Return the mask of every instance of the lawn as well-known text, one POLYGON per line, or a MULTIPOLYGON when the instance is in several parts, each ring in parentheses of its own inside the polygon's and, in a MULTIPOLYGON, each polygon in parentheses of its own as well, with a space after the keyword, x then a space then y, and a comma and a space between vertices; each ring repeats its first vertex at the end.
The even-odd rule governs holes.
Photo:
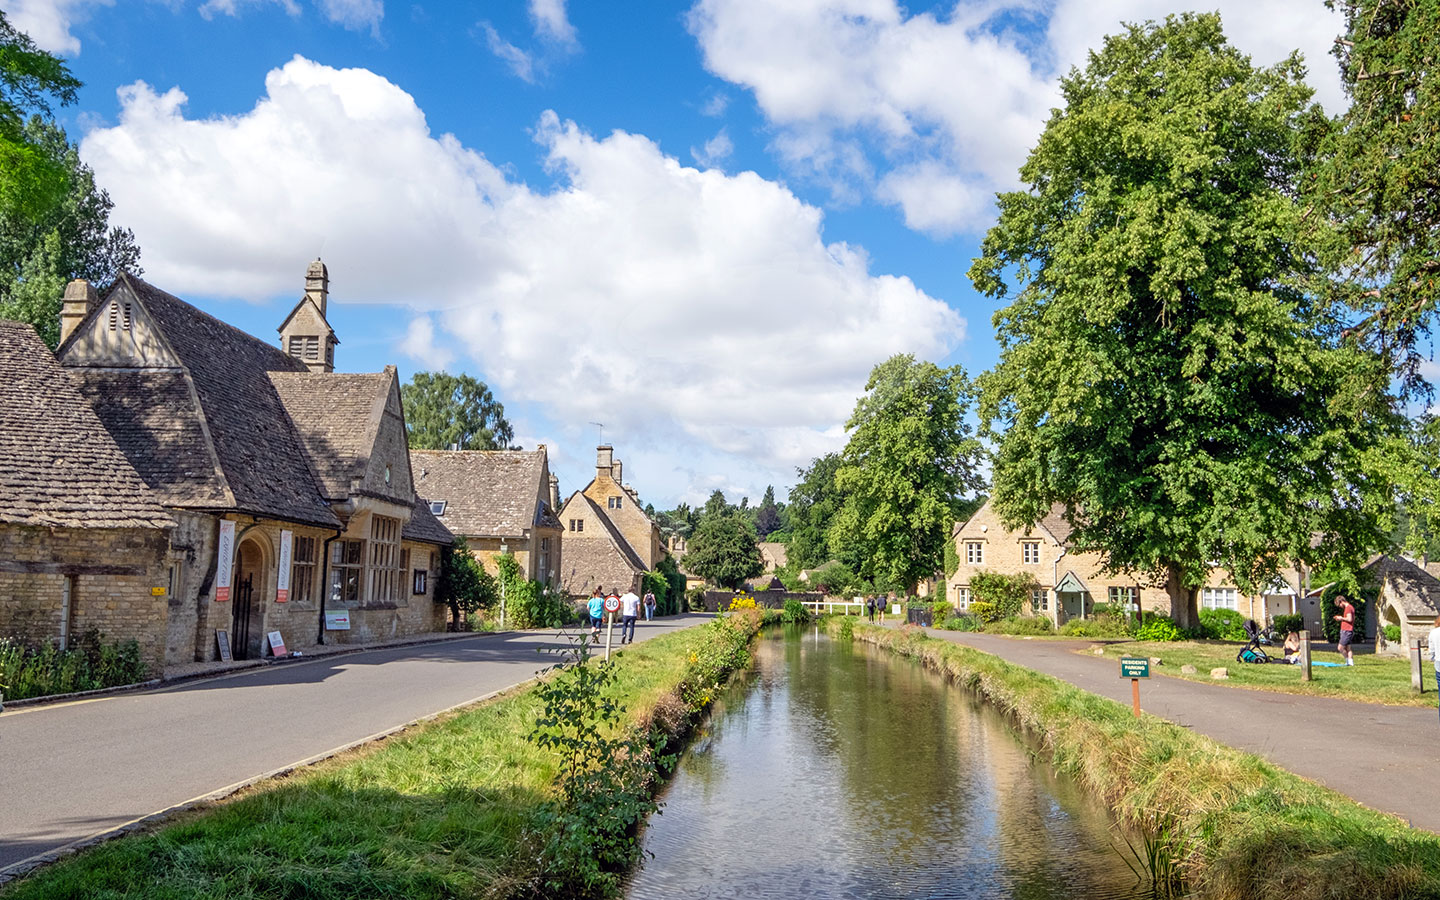
MULTIPOLYGON (((1236 655, 1243 643, 1216 641, 1183 641, 1179 642, 1125 642, 1105 644, 1105 657, 1142 656, 1161 658, 1163 665, 1152 667, 1151 673, 1246 688, 1404 706, 1436 706, 1432 672, 1426 660, 1424 675, 1431 690, 1422 696, 1411 689, 1409 662, 1402 658, 1375 655, 1368 644, 1356 652, 1354 667, 1333 668, 1312 666, 1312 682, 1302 682, 1300 666, 1271 663, 1266 665, 1237 663, 1236 655), (1230 679, 1216 682, 1209 677, 1211 669, 1224 666, 1228 670, 1230 679), (1179 669, 1186 664, 1195 666, 1197 673, 1184 675, 1179 669)), ((1312 659, 1318 662, 1343 662, 1340 653, 1327 651, 1312 651, 1312 659)))

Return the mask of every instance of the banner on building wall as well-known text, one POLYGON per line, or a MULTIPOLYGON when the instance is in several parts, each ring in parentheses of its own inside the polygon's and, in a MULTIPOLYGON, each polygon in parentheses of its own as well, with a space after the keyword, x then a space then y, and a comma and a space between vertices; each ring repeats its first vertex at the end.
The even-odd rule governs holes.
POLYGON ((286 530, 282 530, 280 536, 279 560, 278 565, 276 602, 283 603, 288 601, 291 572, 293 532, 286 530))
POLYGON ((223 520, 220 522, 219 537, 217 547, 216 602, 226 602, 230 600, 235 538, 235 521, 223 520))

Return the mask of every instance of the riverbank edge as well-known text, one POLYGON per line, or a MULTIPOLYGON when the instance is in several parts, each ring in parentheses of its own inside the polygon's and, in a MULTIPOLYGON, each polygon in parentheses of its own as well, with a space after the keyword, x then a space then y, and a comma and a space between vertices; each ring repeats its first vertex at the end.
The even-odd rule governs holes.
MULTIPOLYGON (((854 638, 920 661, 1002 711, 1057 771, 1071 778, 1112 810, 1120 821, 1152 837, 1178 865, 1187 887, 1204 900, 1327 900, 1331 898, 1440 898, 1440 835, 1418 830, 1263 760, 1147 714, 1137 719, 1126 706, 977 650, 932 638, 917 629, 852 625, 854 638)), ((1336 760, 1336 765, 1366 778, 1362 760, 1336 760)), ((832 621, 826 627, 843 638, 843 623, 832 621)))
MULTIPOLYGON (((544 842, 536 823, 546 822, 559 772, 554 758, 525 741, 539 713, 535 679, 483 702, 290 775, 253 786, 227 800, 79 852, 0 886, 3 900, 48 900, 81 896, 98 900, 135 897, 220 898, 285 894, 284 885, 303 885, 307 898, 354 898, 372 896, 517 898, 549 895, 555 889, 556 867, 536 854, 544 842), (401 807, 385 828, 372 815, 394 804, 401 807), (466 800, 498 808, 466 810, 466 800), (445 796, 427 797, 414 791, 422 786, 445 796), (417 771, 409 764, 419 760, 431 771, 417 771), (451 754, 459 745, 465 750, 463 761, 451 754)), ((723 626, 703 625, 650 640, 616 655, 617 701, 627 709, 620 728, 661 750, 626 791, 651 796, 663 787, 673 761, 724 685, 744 666, 724 664, 737 641, 748 651, 763 625, 779 617, 753 611, 726 616, 723 626)), ((566 896, 588 895, 578 884, 566 896)))

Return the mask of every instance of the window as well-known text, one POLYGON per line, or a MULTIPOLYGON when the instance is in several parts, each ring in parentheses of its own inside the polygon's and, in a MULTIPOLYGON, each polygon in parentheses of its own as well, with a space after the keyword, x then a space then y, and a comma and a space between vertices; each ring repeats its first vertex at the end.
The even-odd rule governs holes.
POLYGON ((1234 588, 1204 588, 1202 595, 1202 608, 1236 610, 1238 606, 1238 591, 1234 588))
POLYGON ((292 336, 289 340, 289 356, 307 361, 315 361, 319 359, 319 340, 317 336, 292 336))
POLYGON ((444 516, 448 501, 442 500, 430 502, 430 509, 433 515, 438 516, 444 516))
POLYGON ((1031 593, 1032 605, 1032 609, 1037 612, 1048 611, 1048 590, 1041 588, 1039 589, 1033 589, 1031 593))
POLYGON ((316 565, 316 539, 312 537, 297 537, 293 539, 290 597, 292 602, 301 603, 314 602, 314 576, 316 565))
POLYGON ((1138 587, 1131 586, 1129 587, 1109 587, 1108 592, 1108 602, 1113 606, 1132 611, 1138 611, 1139 605, 1138 587))
POLYGON ((331 590, 330 603, 352 605, 359 602, 359 586, 364 563, 363 550, 364 541, 354 540, 337 540, 331 544, 330 574, 331 590))
POLYGON ((581 519, 571 519, 569 522, 569 530, 572 532, 583 532, 584 521, 581 519))
POLYGON ((1040 561, 1040 545, 1038 541, 1024 541, 1021 546, 1022 552, 1022 562, 1025 564, 1038 564, 1040 561))
POLYGON ((958 610, 967 610, 970 603, 970 590, 967 588, 955 588, 955 604, 958 610))
POLYGON ((400 545, 400 520, 376 515, 371 520, 370 587, 367 598, 370 603, 392 604, 400 600, 400 577, 406 562, 402 557, 400 545))
POLYGON ((983 564, 983 544, 980 542, 966 542, 966 562, 969 564, 983 564))
POLYGON ((423 595, 428 591, 428 575, 432 560, 432 553, 426 552, 423 557, 415 557, 416 568, 412 569, 412 594, 423 595))
POLYGON ((613 509, 618 509, 622 508, 622 498, 617 496, 608 498, 608 508, 613 509))
POLYGON ((540 547, 538 561, 538 565, 537 580, 544 582, 549 582, 550 564, 550 538, 543 536, 540 540, 540 547))

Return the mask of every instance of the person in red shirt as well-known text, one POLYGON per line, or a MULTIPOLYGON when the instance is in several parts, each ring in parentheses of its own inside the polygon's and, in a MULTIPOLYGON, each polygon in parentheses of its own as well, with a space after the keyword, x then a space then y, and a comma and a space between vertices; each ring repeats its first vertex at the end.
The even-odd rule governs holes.
POLYGON ((1344 657, 1348 666, 1353 666, 1353 654, 1351 647, 1354 637, 1355 608, 1343 595, 1337 595, 1334 606, 1341 611, 1331 617, 1340 622, 1339 650, 1344 657))

